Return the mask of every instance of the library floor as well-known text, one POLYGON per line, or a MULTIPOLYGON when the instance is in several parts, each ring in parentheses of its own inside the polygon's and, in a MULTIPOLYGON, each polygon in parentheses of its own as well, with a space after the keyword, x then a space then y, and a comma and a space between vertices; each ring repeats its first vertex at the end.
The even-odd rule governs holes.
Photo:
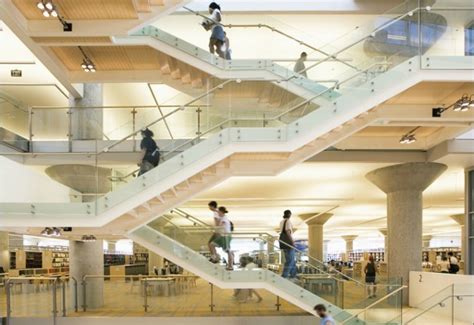
MULTIPOLYGON (((104 286, 104 305, 100 309, 74 312, 71 290, 66 289, 67 316, 92 317, 138 317, 168 317, 177 316, 184 317, 207 316, 282 316, 307 315, 307 313, 295 306, 281 299, 277 302, 276 296, 265 290, 257 290, 264 300, 258 303, 256 297, 243 303, 233 298, 234 290, 214 288, 212 292, 214 304, 214 311, 210 310, 211 298, 211 287, 205 280, 198 280, 195 286, 184 289, 182 293, 165 296, 152 295, 147 297, 148 311, 145 312, 143 307, 145 299, 141 292, 140 287, 129 282, 117 281, 105 281, 104 286), (276 303, 281 303, 278 311, 276 303)), ((51 317, 53 295, 51 288, 28 285, 27 287, 17 288, 12 296, 11 305, 12 317, 51 317)), ((400 317, 400 308, 388 308, 380 307, 370 311, 366 317, 372 321, 386 322, 400 317)), ((424 315, 411 324, 444 324, 451 323, 451 320, 431 312, 424 315)), ((354 305, 358 299, 360 305, 360 290, 348 287, 345 293, 345 299, 354 305)), ((6 297, 3 289, 0 293, 0 316, 6 316, 6 297)), ((406 321, 419 312, 415 309, 404 310, 403 320, 406 321)), ((62 315, 62 301, 61 290, 57 291, 58 316, 62 315)), ((468 325, 468 323, 456 321, 455 325, 468 325)), ((351 308, 354 313, 361 308, 351 308)), ((82 302, 78 302, 81 309, 82 302)), ((325 297, 328 301, 330 297, 325 297)))

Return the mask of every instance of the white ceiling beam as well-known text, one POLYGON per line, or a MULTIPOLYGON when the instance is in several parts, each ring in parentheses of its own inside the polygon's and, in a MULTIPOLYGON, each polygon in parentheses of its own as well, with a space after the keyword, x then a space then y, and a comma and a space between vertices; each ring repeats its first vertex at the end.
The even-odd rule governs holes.
POLYGON ((28 35, 27 30, 27 21, 10 0, 0 0, 0 18, 12 31, 30 50, 36 57, 40 61, 41 61, 62 86, 65 87, 69 94, 75 98, 81 98, 83 94, 80 89, 78 89, 70 83, 67 77, 66 69, 62 63, 57 58, 44 48, 35 43, 28 35))

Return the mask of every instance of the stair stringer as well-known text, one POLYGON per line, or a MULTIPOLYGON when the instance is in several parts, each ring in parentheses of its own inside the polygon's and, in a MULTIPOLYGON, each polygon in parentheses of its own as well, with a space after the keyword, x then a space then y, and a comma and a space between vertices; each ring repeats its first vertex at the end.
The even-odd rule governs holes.
MULTIPOLYGON (((127 234, 127 237, 159 255, 165 258, 221 288, 228 289, 260 288, 265 289, 310 313, 315 314, 313 309, 316 304, 322 303, 326 305, 330 313, 341 319, 351 315, 329 302, 272 272, 266 269, 246 270, 227 271, 221 266, 210 263, 206 257, 151 228, 147 226, 143 226, 127 234)), ((364 324, 364 322, 359 321, 358 324, 364 324)))

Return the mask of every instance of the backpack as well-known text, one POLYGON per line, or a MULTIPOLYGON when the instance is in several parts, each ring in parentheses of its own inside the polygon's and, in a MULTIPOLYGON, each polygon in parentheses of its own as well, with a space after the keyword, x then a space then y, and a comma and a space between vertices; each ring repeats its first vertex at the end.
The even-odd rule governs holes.
POLYGON ((230 222, 230 226, 231 232, 234 232, 234 225, 232 221, 228 221, 230 222))
POLYGON ((286 225, 288 220, 287 218, 284 222, 279 238, 279 245, 280 249, 293 249, 294 244, 287 232, 286 229, 286 225))
POLYGON ((158 145, 155 150, 151 153, 150 154, 150 161, 155 167, 159 164, 160 160, 160 153, 158 145))

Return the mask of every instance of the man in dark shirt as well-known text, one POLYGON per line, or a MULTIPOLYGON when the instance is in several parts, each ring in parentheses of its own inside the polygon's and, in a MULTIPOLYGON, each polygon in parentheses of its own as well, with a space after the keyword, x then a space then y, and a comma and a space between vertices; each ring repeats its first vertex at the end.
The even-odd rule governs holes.
POLYGON ((160 158, 159 148, 153 138, 153 133, 150 129, 146 129, 141 132, 143 138, 140 144, 141 151, 141 155, 140 162, 137 164, 140 166, 140 170, 138 176, 142 175, 157 166, 159 162, 160 158))

